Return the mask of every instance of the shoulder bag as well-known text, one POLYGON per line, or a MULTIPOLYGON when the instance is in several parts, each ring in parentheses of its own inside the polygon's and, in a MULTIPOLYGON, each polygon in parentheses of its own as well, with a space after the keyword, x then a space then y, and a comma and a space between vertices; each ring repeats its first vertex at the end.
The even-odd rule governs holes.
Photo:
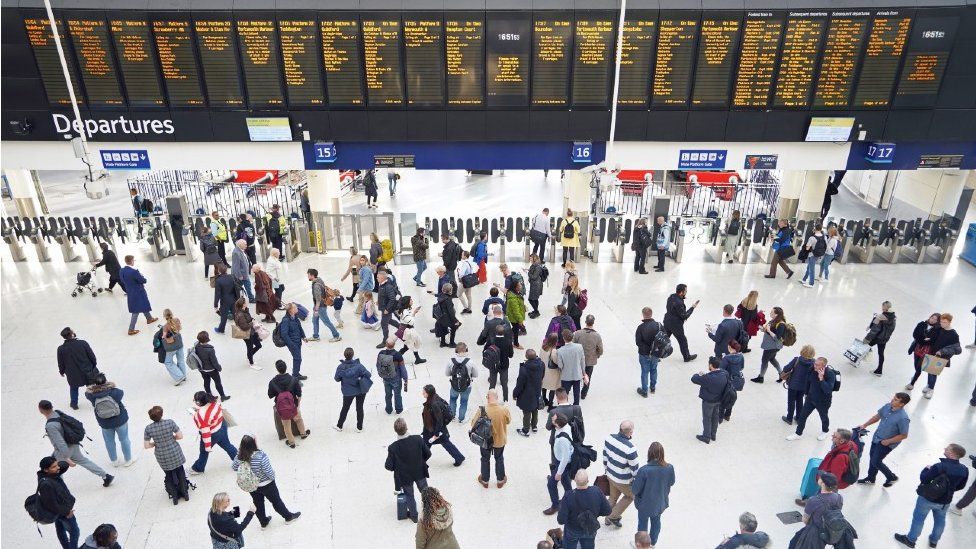
POLYGON ((227 536, 214 528, 212 521, 212 514, 208 514, 208 525, 212 533, 216 534, 223 541, 212 540, 214 549, 242 549, 244 546, 244 541, 242 535, 234 537, 227 536))

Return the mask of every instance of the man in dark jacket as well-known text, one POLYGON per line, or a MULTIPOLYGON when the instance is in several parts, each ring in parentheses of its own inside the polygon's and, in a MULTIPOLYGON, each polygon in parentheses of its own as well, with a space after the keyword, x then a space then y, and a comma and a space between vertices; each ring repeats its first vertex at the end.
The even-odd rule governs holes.
POLYGON ((292 357, 292 375, 299 380, 304 380, 308 377, 300 374, 300 369, 302 361, 301 348, 303 342, 308 341, 301 323, 297 316, 298 309, 296 303, 290 303, 287 307, 285 316, 278 327, 281 337, 284 341, 292 357))
POLYGON ((735 549, 745 546, 759 548, 764 548, 770 543, 770 538, 765 532, 757 531, 758 523, 754 514, 746 512, 739 516, 739 528, 736 534, 730 537, 724 538, 721 544, 716 547, 716 549, 735 549))
POLYGON ((398 438, 388 448, 388 454, 385 464, 385 468, 394 473, 394 481, 396 489, 401 490, 405 496, 409 518, 416 524, 418 520, 418 511, 414 493, 414 483, 420 492, 427 487, 427 479, 429 475, 427 462, 432 455, 429 447, 420 435, 408 435, 407 422, 402 418, 397 418, 394 423, 394 429, 398 438))
POLYGON ((529 437, 530 427, 533 432, 537 431, 538 413, 541 398, 542 382, 546 367, 533 349, 528 349, 525 353, 526 361, 520 364, 519 371, 513 394, 517 406, 523 413, 523 427, 515 432, 525 437, 529 437))
POLYGON ((589 486, 589 478, 586 469, 581 469, 574 474, 575 489, 567 492, 560 503, 557 518, 558 523, 564 526, 563 542, 565 547, 593 547, 595 536, 601 525, 598 517, 610 515, 612 508, 607 498, 600 489, 594 486, 589 486))
POLYGON ((205 331, 200 331, 197 336, 197 343, 193 348, 194 352, 199 360, 199 371, 203 379, 205 392, 212 397, 211 383, 215 385, 217 393, 220 397, 222 402, 231 399, 230 395, 225 394, 220 375, 222 368, 217 358, 215 349, 210 342, 209 334, 205 331))
POLYGON ((118 283, 124 292, 126 290, 121 282, 120 275, 121 266, 116 254, 106 242, 101 242, 100 245, 102 252, 102 260, 94 264, 94 268, 104 267, 109 277, 109 283, 107 290, 111 293, 113 287, 118 283))
POLYGON ((441 240, 443 244, 442 259, 446 274, 450 280, 451 284, 456 287, 458 282, 456 279, 455 274, 457 267, 462 255, 462 250, 459 244, 446 233, 442 233, 441 240))
POLYGON ((692 376, 691 381, 695 384, 700 386, 699 397, 702 401, 703 429, 703 435, 696 435, 697 439, 707 444, 715 440, 720 417, 720 412, 722 396, 729 379, 728 373, 720 368, 720 361, 714 357, 710 357, 708 363, 709 369, 708 373, 700 372, 692 376))
POLYGON ((294 398, 296 411, 295 417, 287 420, 280 418, 276 406, 274 413, 279 439, 285 438, 290 446, 294 446, 294 436, 297 435, 304 439, 310 435, 310 430, 306 429, 300 407, 302 395, 302 383, 287 372, 287 364, 282 360, 277 360, 275 364, 278 374, 270 380, 268 387, 268 397, 277 403, 277 396, 283 392, 290 392, 294 398))
POLYGON ((425 229, 419 226, 415 235, 411 239, 412 255, 416 265, 417 271, 413 279, 417 286, 424 287, 425 285, 422 281, 423 272, 427 269, 427 264, 429 244, 425 234, 425 229))
POLYGON ((728 352, 728 345, 730 341, 737 340, 739 333, 744 329, 741 321, 733 317, 734 308, 730 303, 723 306, 723 319, 713 331, 706 330, 707 335, 714 343, 714 352, 713 356, 720 359, 728 352))
POLYGON ((830 436, 828 411, 832 403, 833 390, 836 384, 837 376, 836 371, 828 366, 826 357, 819 357, 815 360, 813 369, 808 373, 803 405, 797 417, 797 426, 795 434, 788 436, 787 440, 797 440, 802 436, 807 418, 816 409, 820 417, 822 430, 817 440, 824 440, 830 436))
POLYGON ((648 249, 652 243, 653 236, 646 226, 646 220, 642 218, 637 220, 637 227, 632 238, 631 250, 635 251, 634 272, 641 274, 648 274, 646 270, 646 259, 648 249))
POLYGON ((393 319, 393 314, 398 302, 398 293, 396 285, 391 279, 387 271, 381 269, 377 274, 377 304, 381 317, 381 327, 383 339, 375 348, 380 349, 384 348, 389 337, 389 326, 399 327, 399 322, 393 319))
POLYGON ((553 444, 558 429, 555 425, 553 420, 557 414, 563 415, 570 426, 574 440, 578 442, 583 442, 585 435, 584 419, 581 406, 569 404, 569 393, 561 387, 555 391, 555 399, 556 405, 549 410, 545 428, 550 431, 550 445, 553 444))
MULTIPOLYGON (((235 235, 235 241, 244 240, 246 245, 244 249, 245 254, 251 265, 257 263, 256 256, 256 250, 255 241, 256 231, 251 219, 250 215, 246 213, 242 213, 239 217, 235 235)), ((248 268, 248 274, 251 270, 248 268)))
POLYGON ((213 330, 218 333, 224 333, 227 320, 233 315, 233 307, 236 302, 241 296, 241 290, 233 276, 227 273, 227 266, 224 264, 216 264, 215 269, 216 275, 214 285, 214 307, 216 312, 220 317, 220 324, 213 330))
POLYGON ((660 324, 653 320, 653 313, 651 307, 643 307, 642 312, 642 321, 636 329, 635 340, 637 347, 639 364, 641 368, 641 386, 636 392, 647 399, 648 392, 654 393, 656 389, 657 377, 657 367, 660 359, 652 354, 655 339, 661 328, 660 324))
POLYGON ((677 284, 675 293, 668 297, 666 308, 666 312, 663 323, 664 329, 678 340, 681 353, 685 362, 689 362, 697 358, 697 354, 690 354, 687 339, 684 333, 684 323, 690 316, 699 303, 697 299, 690 309, 685 307, 685 300, 687 293, 687 286, 684 284, 677 284))
POLYGON ((921 534, 924 522, 931 510, 934 520, 933 530, 929 537, 929 547, 936 547, 945 527, 946 513, 955 492, 964 488, 968 480, 968 468, 959 462, 966 454, 966 450, 958 444, 949 444, 944 450, 944 457, 937 463, 923 469, 920 474, 920 485, 917 491, 919 497, 917 498, 910 529, 907 535, 895 534, 894 539, 909 547, 915 547, 916 542, 921 534), (939 486, 943 474, 947 480, 947 486, 939 486))
POLYGON ((37 473, 38 483, 37 489, 40 507, 55 517, 54 523, 58 539, 64 548, 77 548, 79 544, 80 530, 74 512, 75 498, 68 489, 62 477, 69 468, 69 464, 64 461, 59 461, 49 455, 40 460, 40 469, 37 473))
POLYGON ((59 374, 66 379, 69 385, 70 407, 75 410, 79 409, 78 403, 79 389, 93 382, 95 376, 98 372, 96 358, 89 344, 85 341, 77 339, 77 336, 70 327, 66 327, 60 332, 65 342, 57 349, 57 359, 59 374))

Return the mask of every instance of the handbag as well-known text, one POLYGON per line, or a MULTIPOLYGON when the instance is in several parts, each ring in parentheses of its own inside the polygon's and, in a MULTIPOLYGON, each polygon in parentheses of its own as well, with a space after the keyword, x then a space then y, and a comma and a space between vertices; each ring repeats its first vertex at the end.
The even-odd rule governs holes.
POLYGON ((163 338, 163 350, 167 352, 171 352, 176 351, 182 348, 183 346, 182 336, 178 333, 170 333, 170 337, 163 338))
POLYGON ((264 325, 258 324, 255 320, 255 326, 251 329, 256 333, 259 340, 264 341, 270 337, 271 333, 264 325))
POLYGON ((396 338, 400 340, 404 340, 404 338, 405 332, 407 328, 405 324, 401 323, 399 327, 397 329, 395 333, 396 338))
POLYGON ((235 537, 230 537, 215 529, 212 523, 212 519, 210 514, 208 514, 208 525, 211 531, 212 532, 222 539, 222 541, 212 540, 214 549, 242 549, 244 546, 244 541, 242 535, 239 535, 235 537))
POLYGON ((231 413, 226 408, 222 407, 222 412, 223 420, 228 429, 235 426, 239 425, 238 423, 231 413))
POLYGON ((914 351, 914 355, 918 357, 923 357, 929 355, 930 349, 930 345, 916 345, 914 351))
POLYGON ((594 485, 605 495, 603 496, 609 497, 610 489, 610 483, 609 479, 607 475, 600 475, 595 478, 594 485))
POLYGON ((784 247, 776 251, 776 252, 780 257, 783 260, 789 259, 791 257, 795 254, 794 248, 790 245, 784 245, 784 247))
POLYGON ((235 323, 231 323, 231 337, 234 339, 246 339, 250 338, 251 334, 251 329, 243 330, 235 323))
POLYGON ((210 288, 215 288, 216 284, 216 276, 212 276, 210 277, 209 278, 209 282, 210 288))
POLYGON ((922 371, 932 375, 938 376, 948 364, 948 359, 927 353, 922 360, 922 371))

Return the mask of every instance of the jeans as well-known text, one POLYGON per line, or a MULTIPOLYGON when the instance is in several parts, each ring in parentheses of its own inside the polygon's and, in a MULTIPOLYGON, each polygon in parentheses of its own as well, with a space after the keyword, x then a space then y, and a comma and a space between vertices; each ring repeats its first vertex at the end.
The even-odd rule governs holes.
POLYGON ((394 411, 399 414, 403 411, 402 398, 402 387, 401 378, 398 376, 391 379, 384 379, 383 382, 385 394, 385 410, 388 415, 394 411))
POLYGON ((388 184, 389 188, 390 196, 393 197, 396 191, 397 179, 394 174, 389 174, 388 179, 388 184))
POLYGON ((118 459, 115 440, 117 434, 119 441, 124 459, 127 462, 131 460, 131 451, 130 440, 128 434, 128 426, 126 422, 117 428, 101 428, 107 452, 111 461, 115 463, 118 459))
POLYGON ((870 449, 870 457, 868 473, 866 478, 873 482, 876 478, 879 471, 883 474, 886 480, 890 480, 897 477, 883 462, 885 458, 894 448, 880 444, 880 442, 872 442, 870 449))
POLYGON ((252 284, 249 277, 245 277, 242 279, 238 279, 248 298, 249 302, 254 303, 255 299, 252 289, 252 284))
POLYGON ((451 441, 448 435, 443 435, 430 445, 440 444, 449 454, 455 461, 456 464, 464 460, 465 458, 458 448, 451 441))
POLYGON ((481 458, 481 480, 486 482, 490 480, 490 465, 491 457, 494 456, 495 462, 496 481, 506 480, 503 452, 504 453, 504 446, 499 448, 480 448, 481 458))
POLYGON ((645 514, 638 510, 638 518, 637 523, 638 527, 638 531, 648 532, 650 536, 652 545, 656 544, 658 540, 661 528, 661 516, 659 515, 653 516, 645 514), (650 522, 650 530, 648 530, 648 522, 650 522))
POLYGON ((811 253, 806 262, 806 271, 802 280, 802 282, 806 282, 809 278, 809 284, 813 284, 815 280, 815 267, 820 260, 811 253))
POLYGON ((825 254, 820 262, 820 267, 819 276, 825 280, 829 280, 829 266, 832 262, 835 256, 830 254, 825 254))
MULTIPOLYGON (((490 367, 488 380, 490 389, 494 389, 498 380, 501 383, 503 395, 503 401, 508 401, 508 395, 509 393, 508 386, 509 368, 500 368, 490 367)), ((577 390, 577 397, 578 395, 578 388, 577 390)))
POLYGON ((804 392, 801 390, 788 389, 788 397, 786 419, 792 421, 795 417, 799 418, 800 411, 804 403, 804 392))
POLYGON ((417 505, 414 493, 414 484, 416 484, 417 490, 422 492, 428 485, 426 479, 421 478, 409 483, 397 487, 402 490, 406 498, 406 502, 408 513, 408 517, 413 518, 418 518, 418 512, 417 505))
POLYGON ((79 392, 80 387, 74 386, 69 385, 70 406, 74 407, 78 406, 79 392))
POLYGON ((561 385, 564 390, 568 393, 572 390, 573 398, 573 405, 579 405, 580 401, 580 392, 581 380, 577 380, 573 381, 561 381, 561 385))
POLYGON ((459 393, 452 387, 450 390, 450 394, 449 407, 453 414, 462 422, 464 421, 466 412, 468 399, 471 392, 471 385, 466 389, 459 393), (460 405, 458 408, 458 400, 460 396, 460 405))
POLYGON ((131 331, 135 330, 136 323, 140 314, 144 315, 148 324, 152 319, 150 312, 144 312, 140 313, 136 312, 131 314, 129 326, 129 330, 131 331))
POLYGON ((286 520, 292 519, 293 514, 287 508, 281 498, 276 482, 273 479, 272 482, 264 486, 260 486, 250 494, 257 511, 256 514, 260 523, 265 524, 271 518, 267 516, 265 506, 265 498, 269 501, 274 509, 280 516, 286 520))
POLYGON ((660 271, 664 271, 665 259, 665 255, 667 250, 662 248, 656 251, 657 257, 657 263, 656 268, 660 271))
POLYGON ((426 260, 421 259, 416 261, 417 272, 413 280, 418 284, 422 283, 422 278, 423 272, 427 269, 427 265, 426 260))
POLYGON ((638 359, 641 369, 641 388, 645 393, 648 389, 652 390, 656 389, 657 377, 657 370, 659 359, 651 355, 642 355, 638 354, 638 359))
POLYGON ((297 377, 300 373, 300 370, 302 362, 301 348, 302 347, 298 346, 294 348, 289 347, 289 351, 292 357, 292 375, 297 377))
POLYGON ((802 407, 797 417, 797 422, 796 435, 802 435, 804 430, 806 421, 815 408, 818 413, 821 421, 821 429, 823 433, 829 433, 829 422, 828 411, 831 403, 829 401, 825 403, 815 403, 808 397, 802 407))
POLYGON ((595 549, 595 535, 586 535, 581 532, 568 527, 564 529, 563 546, 564 549, 595 549))
POLYGON ((180 348, 175 351, 166 352, 164 363, 165 366, 174 381, 179 381, 186 378, 187 372, 184 349, 180 348))
POLYGON ((328 316, 327 307, 319 307, 317 311, 313 315, 313 338, 319 338, 319 320, 321 320, 329 330, 331 333, 333 338, 339 338, 339 333, 331 321, 328 316))
POLYGON ((78 549, 79 545, 80 529, 78 525, 76 517, 74 515, 70 517, 60 516, 56 518, 54 523, 58 539, 63 549, 78 549))
MULTIPOLYGON (((237 449, 230 441, 228 435, 228 428, 225 421, 218 430, 211 433, 211 438, 212 446, 218 446, 224 450, 232 460, 236 458, 237 454, 237 449)), ((204 472, 210 453, 205 450, 204 442, 201 437, 199 445, 199 457, 190 468, 199 473, 204 472)))
POLYGON ((213 396, 211 389, 211 382, 213 382, 216 388, 218 394, 224 401, 226 398, 219 372, 215 371, 209 372, 200 372, 203 379, 205 391, 210 395, 213 396))
POLYGON ((702 408, 703 436, 712 440, 716 440, 717 429, 720 417, 720 402, 709 402, 702 399, 702 408))
POLYGON ((560 503, 560 500, 558 496, 558 485, 562 484, 564 490, 564 494, 569 492, 572 488, 570 471, 568 466, 563 472, 559 481, 555 481, 554 477, 558 468, 557 464, 550 464, 550 474, 547 478, 547 487, 549 494, 552 507, 559 507, 560 503))
POLYGON ((366 394, 364 393, 359 395, 349 396, 343 396, 343 403, 341 408, 337 426, 341 429, 346 419, 348 411, 354 399, 356 403, 357 423, 357 429, 361 430, 363 426, 364 412, 364 408, 363 407, 366 394))
POLYGON ((946 513, 950 504, 941 504, 932 502, 921 496, 918 496, 913 514, 911 526, 907 536, 914 543, 921 534, 925 520, 930 511, 932 512, 934 523, 932 531, 929 537, 930 543, 937 543, 940 539, 943 533, 945 527, 946 513))
POLYGON ((760 379, 764 376, 769 364, 772 364, 779 375, 783 372, 779 362, 776 359, 776 355, 780 349, 764 349, 761 359, 761 366, 759 375, 760 379))
POLYGON ((219 325, 215 329, 216 332, 221 333, 225 333, 226 324, 228 319, 232 318, 232 311, 230 307, 226 307, 217 311, 220 318, 219 325))

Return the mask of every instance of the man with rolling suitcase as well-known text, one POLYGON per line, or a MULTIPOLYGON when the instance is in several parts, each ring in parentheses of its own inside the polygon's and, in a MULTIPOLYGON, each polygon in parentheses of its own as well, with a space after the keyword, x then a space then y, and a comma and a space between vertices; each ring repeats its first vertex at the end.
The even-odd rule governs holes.
POLYGON ((279 441, 286 438, 288 447, 295 448, 295 435, 305 440, 310 434, 310 430, 306 429, 300 408, 300 403, 302 396, 302 383, 293 376, 287 373, 287 362, 278 359, 275 364, 278 374, 270 380, 268 388, 268 397, 274 401, 274 417, 279 441))
POLYGON ((818 492, 817 477, 820 472, 830 472, 837 478, 839 491, 856 482, 859 474, 860 450, 853 440, 853 435, 851 430, 841 428, 836 430, 832 436, 832 447, 818 465, 816 458, 808 460, 807 469, 801 484, 801 498, 797 498, 794 502, 798 505, 804 506, 810 497, 818 492))
POLYGON ((398 491, 397 502, 397 509, 398 521, 409 517, 414 523, 418 523, 418 511, 414 491, 414 483, 419 491, 423 491, 427 486, 427 480, 429 473, 427 462, 432 455, 429 447, 420 435, 408 435, 407 424, 403 418, 397 418, 393 426, 398 438, 388 448, 388 454, 385 464, 385 469, 394 473, 394 479, 395 487, 398 491))

